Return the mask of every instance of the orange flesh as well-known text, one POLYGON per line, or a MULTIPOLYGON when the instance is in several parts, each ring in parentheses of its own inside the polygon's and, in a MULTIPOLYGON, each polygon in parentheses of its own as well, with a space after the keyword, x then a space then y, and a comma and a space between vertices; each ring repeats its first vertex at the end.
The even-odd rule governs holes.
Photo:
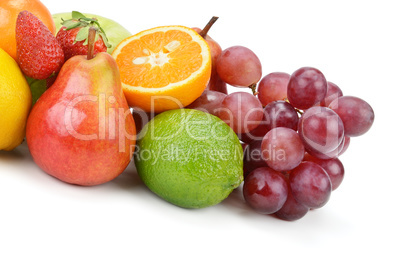
POLYGON ((136 87, 153 88, 161 88, 173 83, 179 82, 187 78, 201 67, 202 63, 201 48, 199 44, 193 41, 190 35, 182 31, 176 30, 170 30, 165 32, 156 32, 142 36, 140 39, 129 42, 121 51, 116 60, 120 68, 121 78, 122 82, 128 85, 136 87))

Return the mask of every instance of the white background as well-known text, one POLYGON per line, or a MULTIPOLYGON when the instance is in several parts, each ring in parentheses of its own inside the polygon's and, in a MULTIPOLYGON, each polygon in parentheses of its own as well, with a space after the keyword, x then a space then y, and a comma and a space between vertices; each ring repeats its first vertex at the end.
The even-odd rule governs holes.
POLYGON ((309 212, 303 219, 293 222, 285 222, 270 216, 257 214, 245 205, 240 188, 236 190, 226 200, 216 206, 198 210, 188 210, 171 205, 152 194, 139 179, 132 162, 121 176, 106 184, 93 187, 82 187, 66 184, 45 174, 33 163, 26 145, 22 145, 12 152, 0 152, 0 252, 143 252, 169 250, 181 252, 338 252, 345 249, 349 252, 371 250, 375 252, 401 252, 400 238, 401 216, 401 152, 400 115, 402 51, 402 15, 396 1, 263 1, 216 1, 124 1, 42 0, 52 13, 78 11, 98 14, 116 20, 133 33, 156 26, 167 25, 203 26, 213 14, 220 17, 209 33, 224 48, 235 45, 247 46, 259 56, 262 63, 264 75, 275 71, 292 72, 301 66, 312 66, 321 70, 328 80, 338 84, 345 94, 361 97, 371 104, 376 114, 374 125, 366 135, 352 139, 349 149, 341 158, 346 170, 344 182, 334 191, 328 204, 321 209, 309 212))

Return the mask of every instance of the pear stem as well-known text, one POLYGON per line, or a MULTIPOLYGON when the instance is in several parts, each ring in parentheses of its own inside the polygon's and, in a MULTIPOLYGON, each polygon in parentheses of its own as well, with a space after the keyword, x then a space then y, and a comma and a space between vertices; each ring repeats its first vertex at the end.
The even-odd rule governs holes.
POLYGON ((205 40, 205 37, 212 26, 217 20, 220 17, 214 16, 213 16, 207 24, 199 33, 199 35, 203 37, 205 40))
POLYGON ((97 32, 95 27, 91 26, 89 29, 88 38, 88 47, 87 60, 92 60, 90 59, 94 58, 94 50, 95 42, 96 32, 97 32))

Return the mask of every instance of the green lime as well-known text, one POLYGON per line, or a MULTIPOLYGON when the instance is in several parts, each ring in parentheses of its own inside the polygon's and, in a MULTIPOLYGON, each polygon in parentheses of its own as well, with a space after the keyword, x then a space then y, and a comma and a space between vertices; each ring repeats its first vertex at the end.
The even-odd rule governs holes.
POLYGON ((210 114, 198 110, 186 109, 178 109, 164 112, 152 119, 141 131, 140 136, 134 156, 136 166, 139 176, 149 189, 162 198, 171 203, 184 208, 201 208, 211 206, 219 203, 227 197, 234 189, 240 185, 243 179, 243 153, 239 139, 230 127, 220 119, 210 114))

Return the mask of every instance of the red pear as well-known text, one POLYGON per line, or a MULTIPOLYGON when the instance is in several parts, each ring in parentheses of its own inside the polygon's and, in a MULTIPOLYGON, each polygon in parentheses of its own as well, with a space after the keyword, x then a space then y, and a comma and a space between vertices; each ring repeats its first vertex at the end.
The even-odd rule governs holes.
POLYGON ((136 132, 135 123, 122 90, 120 77, 117 65, 114 59, 108 53, 98 53, 94 58, 83 56, 75 56, 69 59, 63 66, 54 84, 42 95, 33 108, 28 119, 26 137, 29 149, 36 164, 47 173, 65 182, 80 185, 98 185, 109 181, 115 178, 123 172, 130 162, 134 149, 136 132))

